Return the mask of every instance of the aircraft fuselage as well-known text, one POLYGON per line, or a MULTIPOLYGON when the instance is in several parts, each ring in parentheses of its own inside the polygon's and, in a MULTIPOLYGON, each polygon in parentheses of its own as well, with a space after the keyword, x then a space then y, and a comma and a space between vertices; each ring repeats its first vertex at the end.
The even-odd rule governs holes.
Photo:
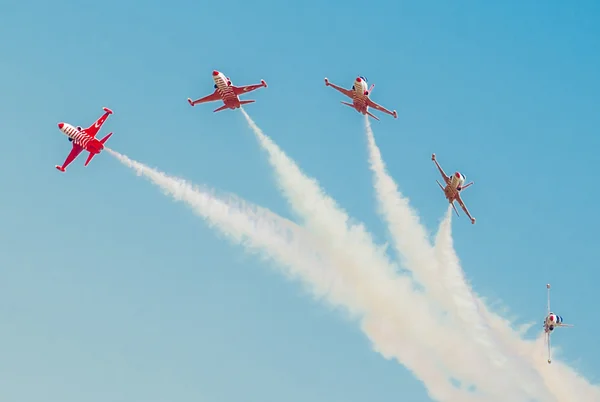
POLYGON ((104 146, 97 138, 93 137, 70 124, 62 122, 58 124, 60 131, 64 133, 69 139, 71 141, 80 146, 85 150, 91 153, 96 154, 100 153, 104 148, 104 146))
POLYGON ((231 80, 227 77, 221 72, 215 70, 212 74, 213 81, 215 82, 215 88, 221 97, 224 103, 228 108, 233 109, 240 108, 241 106, 239 98, 235 93, 233 89, 231 80))

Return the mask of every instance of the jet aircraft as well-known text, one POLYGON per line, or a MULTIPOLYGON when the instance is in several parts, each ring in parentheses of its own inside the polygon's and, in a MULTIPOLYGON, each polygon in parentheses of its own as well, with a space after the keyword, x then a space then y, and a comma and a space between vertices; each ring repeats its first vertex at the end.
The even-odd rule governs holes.
POLYGON ((447 176, 437 161, 435 153, 432 155, 432 159, 436 165, 445 183, 445 187, 441 185, 437 179, 436 181, 444 193, 446 198, 452 206, 458 217, 458 212, 453 201, 457 201, 466 214, 471 220, 472 224, 475 224, 476 219, 472 217, 461 198, 460 193, 465 189, 475 183, 471 182, 465 185, 466 177, 458 171, 452 176, 447 176))
POLYGON ((85 162, 84 166, 87 166, 95 155, 100 153, 104 149, 104 145, 113 133, 110 133, 100 140, 95 137, 106 120, 113 112, 109 109, 105 107, 103 109, 105 113, 93 124, 89 127, 83 130, 81 126, 74 127, 70 124, 62 122, 58 123, 58 128, 67 136, 69 141, 72 142, 72 148, 62 166, 56 165, 55 168, 62 172, 66 172, 66 167, 84 150, 88 151, 89 155, 85 162))
POLYGON ((546 316, 543 324, 546 340, 548 351, 548 364, 552 363, 551 362, 551 357, 550 336, 553 330, 557 327, 573 327, 573 325, 563 323, 563 317, 551 312, 550 307, 550 284, 547 284, 547 316, 546 316))
POLYGON ((188 98, 188 103, 192 106, 203 103, 221 100, 223 101, 224 105, 213 111, 216 112, 226 109, 235 109, 239 108, 243 105, 255 102, 255 100, 240 100, 239 95, 250 92, 262 87, 268 87, 265 81, 261 79, 261 84, 257 84, 238 87, 233 85, 229 77, 227 77, 221 72, 215 70, 212 73, 212 77, 214 81, 214 85, 215 91, 211 94, 199 99, 195 100, 188 98))
POLYGON ((373 83, 369 89, 367 79, 363 76, 359 76, 355 80, 351 90, 346 89, 329 82, 328 78, 325 78, 325 82, 326 86, 330 86, 353 100, 353 103, 349 103, 342 101, 340 102, 343 104, 353 108, 360 113, 364 115, 368 115, 377 120, 381 120, 370 112, 368 111, 369 107, 391 115, 395 118, 397 118, 397 114, 396 110, 390 111, 371 100, 369 96, 372 92, 374 88, 374 84, 373 83))

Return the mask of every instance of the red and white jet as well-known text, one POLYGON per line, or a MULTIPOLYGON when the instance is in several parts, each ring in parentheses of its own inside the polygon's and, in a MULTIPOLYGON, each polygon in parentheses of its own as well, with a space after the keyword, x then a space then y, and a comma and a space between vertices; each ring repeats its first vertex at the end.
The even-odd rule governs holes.
POLYGON ((475 183, 471 182, 465 185, 466 177, 458 171, 451 177, 447 176, 437 161, 435 153, 431 156, 445 182, 446 186, 442 186, 438 180, 436 181, 444 193, 446 198, 452 206, 458 217, 458 212, 453 201, 457 201, 467 215, 471 220, 472 224, 475 224, 476 219, 471 216, 460 196, 460 192, 475 183))
POLYGON ((363 75, 356 78, 351 91, 329 82, 328 78, 325 78, 325 84, 332 87, 353 100, 352 104, 342 101, 340 102, 343 104, 353 108, 364 115, 368 115, 377 120, 381 120, 378 118, 368 111, 369 106, 370 107, 393 116, 395 118, 397 118, 397 114, 396 110, 390 111, 371 100, 369 94, 373 91, 374 85, 373 83, 369 89, 367 80, 363 75))
POLYGON ((546 342, 548 349, 548 364, 552 363, 551 362, 551 357, 550 336, 553 330, 557 327, 573 327, 573 325, 563 323, 563 317, 551 312, 550 307, 550 284, 547 284, 547 315, 544 321, 543 325, 546 338, 546 342))
POLYGON ((221 72, 215 70, 212 73, 212 77, 215 83, 214 85, 215 91, 211 94, 199 99, 195 100, 188 98, 188 103, 192 106, 203 103, 222 100, 225 104, 213 111, 216 112, 229 108, 230 109, 235 109, 239 108, 243 105, 255 102, 255 100, 240 100, 239 95, 250 92, 262 87, 268 87, 265 81, 261 79, 261 84, 257 84, 238 87, 233 85, 229 77, 227 77, 221 72))
POLYGON ((63 133, 67 135, 69 141, 72 142, 72 148, 62 166, 56 165, 55 168, 64 173, 67 167, 84 149, 90 153, 84 165, 87 166, 94 156, 99 153, 104 149, 104 145, 113 133, 110 133, 100 140, 96 138, 98 132, 110 114, 113 114, 112 110, 105 107, 103 109, 105 113, 93 124, 89 128, 83 129, 79 126, 75 127, 70 124, 62 122, 58 123, 58 127, 63 133))

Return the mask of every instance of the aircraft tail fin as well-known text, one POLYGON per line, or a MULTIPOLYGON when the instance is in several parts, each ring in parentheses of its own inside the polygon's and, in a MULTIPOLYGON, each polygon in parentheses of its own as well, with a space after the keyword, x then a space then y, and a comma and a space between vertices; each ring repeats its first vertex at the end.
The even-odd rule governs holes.
POLYGON ((368 111, 366 113, 373 118, 379 121, 380 119, 368 111))
MULTIPOLYGON (((353 104, 342 101, 341 102, 341 103, 352 108, 356 110, 355 106, 353 104)), ((366 115, 367 114, 376 120, 380 120, 380 119, 368 111, 366 111, 366 115)))
POLYGON ((113 132, 111 132, 108 134, 99 141, 104 145, 108 139, 112 136, 113 132))
MULTIPOLYGON (((95 155, 98 155, 90 152, 84 164, 84 166, 87 166, 91 161, 95 155)), ((104 145, 111 136, 112 136, 113 132, 110 132, 110 133, 101 139, 100 138, 100 143, 104 145)))
POLYGON ((84 166, 87 166, 96 154, 90 152, 87 159, 86 160, 84 166))
POLYGON ((457 216, 460 216, 456 207, 455 206, 454 202, 451 203, 451 204, 457 216))
POLYGON ((250 104, 248 103, 253 103, 256 101, 254 100, 241 100, 240 103, 241 105, 250 104))
POLYGON ((462 191, 474 184, 473 180, 472 182, 469 183, 461 187, 461 191, 462 191))
POLYGON ((218 112, 226 109, 229 107, 226 105, 224 105, 214 110, 213 112, 218 112))
POLYGON ((438 184, 442 191, 444 191, 444 188, 438 180, 436 180, 437 185, 438 184))

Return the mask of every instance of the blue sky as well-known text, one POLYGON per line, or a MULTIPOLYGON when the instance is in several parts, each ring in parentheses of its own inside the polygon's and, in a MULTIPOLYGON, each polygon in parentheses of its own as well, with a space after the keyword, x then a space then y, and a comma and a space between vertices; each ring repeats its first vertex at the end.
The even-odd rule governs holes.
POLYGON ((310 298, 298 284, 286 281, 267 265, 224 240, 182 205, 173 202, 104 153, 84 169, 82 156, 63 175, 53 168, 65 158, 71 146, 55 125, 61 121, 83 126, 91 124, 107 105, 114 111, 101 132, 115 131, 107 146, 166 172, 234 193, 290 218, 292 214, 274 184, 271 168, 239 111, 212 112, 219 104, 189 106, 185 100, 212 93, 211 71, 218 68, 239 85, 266 80, 269 86, 245 97, 258 100, 246 109, 255 122, 356 218, 366 223, 380 243, 387 240, 385 229, 377 215, 361 115, 339 103, 343 96, 324 85, 323 78, 347 88, 360 73, 376 84, 372 99, 400 114, 397 120, 383 114, 372 127, 389 170, 433 234, 447 207, 434 179, 440 178, 429 156, 434 151, 446 172, 460 171, 476 184, 462 195, 478 223, 473 226, 463 216, 453 222, 455 245, 467 276, 477 293, 502 302, 519 321, 541 323, 545 310, 545 283, 553 284, 553 309, 576 327, 556 334, 552 343, 562 349, 562 358, 594 382, 600 380, 600 351, 595 346, 600 325, 595 317, 598 270, 596 169, 600 97, 600 3, 589 0, 569 5, 560 1, 446 2, 307 2, 233 1, 221 5, 190 1, 132 3, 112 0, 87 4, 71 1, 31 1, 5 3, 0 21, 1 130, 0 169, 3 186, 0 214, 0 341, 5 352, 0 360, 0 395, 6 401, 162 401, 167 400, 250 401, 394 401, 403 393, 410 401, 429 401, 423 386, 400 365, 375 354, 356 324, 310 298))

